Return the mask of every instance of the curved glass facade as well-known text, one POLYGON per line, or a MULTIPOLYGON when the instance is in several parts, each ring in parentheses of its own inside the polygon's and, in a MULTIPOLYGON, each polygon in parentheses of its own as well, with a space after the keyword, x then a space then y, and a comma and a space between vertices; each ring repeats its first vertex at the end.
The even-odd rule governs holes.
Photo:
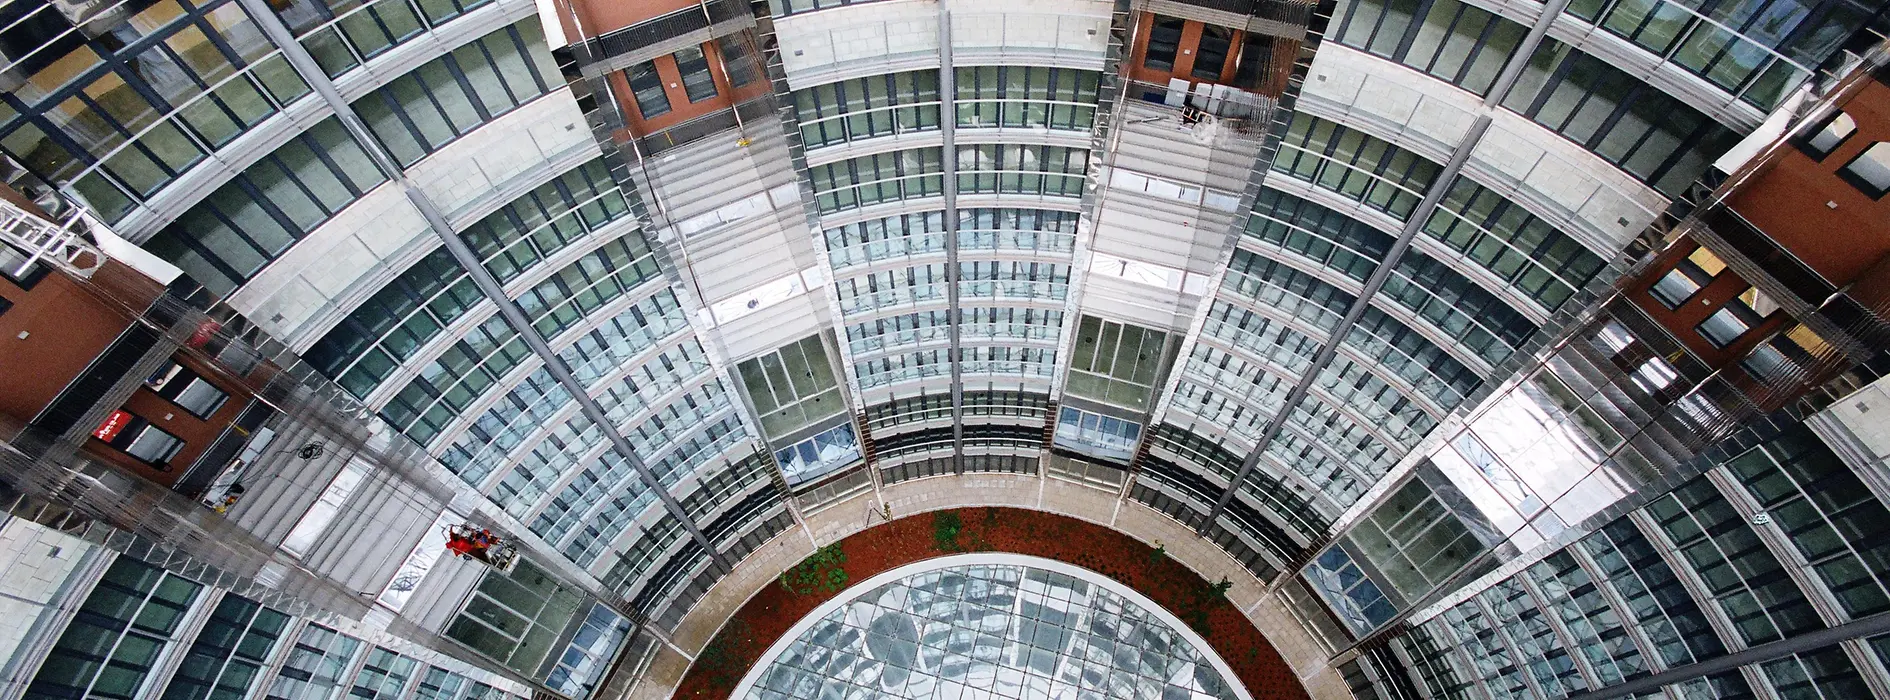
MULTIPOLYGON (((76 621, 23 648, 29 687, 134 700, 279 686, 285 699, 352 687, 362 697, 472 699, 478 665, 568 700, 610 700, 677 685, 718 613, 810 544, 960 500, 1046 509, 1204 542, 1190 556, 1258 593, 1243 609, 1277 630, 1298 675, 1365 698, 1577 697, 1630 686, 1638 697, 1854 697, 1890 691, 1882 629, 1824 646, 1801 641, 1890 611, 1890 560, 1874 550, 1889 494, 1872 407, 1890 301, 1880 236, 1884 7, 1856 0, 1340 0, 1328 15, 1301 1, 1125 9, 1097 0, 1014 7, 828 0, 662 7, 562 0, 554 13, 520 0, 140 0, 109 6, 21 3, 0 10, 0 149, 5 211, 99 233, 79 238, 162 280, 146 285, 77 280, 104 295, 164 287, 161 297, 116 301, 147 331, 97 330, 100 345, 17 421, 101 455, 215 510, 235 579, 276 580, 350 620, 385 619, 461 665, 381 644, 359 628, 280 624, 182 568, 131 584, 129 563, 87 568, 64 606, 116 590, 181 621, 117 634, 268 679, 144 660, 83 672, 76 621), (522 561, 490 571, 446 554, 446 527, 463 523, 503 536, 522 561), (287 665, 198 636, 213 626, 299 647, 287 665), (1742 651, 1759 660, 1732 671, 1695 666, 1742 651)), ((995 686, 1019 696, 1238 697, 1193 648, 1106 588, 1025 566, 936 571, 856 595, 756 678, 754 697, 927 696, 995 686)), ((22 349, 60 332, 28 293, 66 288, 31 273, 32 226, 0 227, 0 317, 22 349)), ((186 555, 215 538, 173 535, 186 555)))

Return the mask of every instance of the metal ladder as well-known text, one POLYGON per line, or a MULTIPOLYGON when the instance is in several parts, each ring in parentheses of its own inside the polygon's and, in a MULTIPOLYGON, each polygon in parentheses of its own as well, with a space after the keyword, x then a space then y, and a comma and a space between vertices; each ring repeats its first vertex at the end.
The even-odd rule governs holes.
POLYGON ((48 221, 10 201, 0 199, 0 241, 14 248, 24 256, 8 273, 15 278, 24 277, 33 270, 35 264, 44 261, 82 278, 88 278, 104 264, 106 257, 78 230, 82 215, 76 211, 61 225, 48 221))

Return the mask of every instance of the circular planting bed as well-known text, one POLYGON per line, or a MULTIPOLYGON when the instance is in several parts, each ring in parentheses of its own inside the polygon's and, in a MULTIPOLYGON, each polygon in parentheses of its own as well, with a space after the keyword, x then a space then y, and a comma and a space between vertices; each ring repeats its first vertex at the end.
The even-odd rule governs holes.
POLYGON ((1309 697, 1286 663, 1248 619, 1225 598, 1226 582, 1208 582, 1161 550, 1107 527, 1060 515, 1021 509, 989 507, 945 510, 905 517, 859 532, 818 551, 752 596, 724 625, 697 658, 678 687, 676 698, 726 699, 766 650, 816 607, 854 583, 899 566, 934 557, 967 552, 992 551, 1029 555, 1073 564, 1115 579, 1161 605, 1206 639, 1255 699, 1301 700, 1309 697))

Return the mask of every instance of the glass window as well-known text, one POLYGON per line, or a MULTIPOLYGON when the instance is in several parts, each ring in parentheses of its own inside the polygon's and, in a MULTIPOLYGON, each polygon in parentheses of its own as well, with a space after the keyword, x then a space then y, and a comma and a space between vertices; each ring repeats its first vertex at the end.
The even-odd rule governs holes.
POLYGON ((557 666, 545 677, 549 686, 568 697, 580 698, 589 697, 605 672, 609 670, 623 640, 630 632, 631 622, 600 602, 592 605, 584 621, 562 653, 557 655, 557 666))
POLYGON ((1800 324, 1755 347, 1752 353, 1742 362, 1742 366, 1756 378, 1773 382, 1802 381, 1817 361, 1830 356, 1831 346, 1807 326, 1800 324))
POLYGON ((776 457, 790 485, 803 484, 831 473, 860 459, 860 449, 851 424, 843 423, 828 430, 783 449, 776 451, 776 457))
POLYGON ((1055 146, 1005 145, 968 145, 959 147, 958 160, 959 171, 958 186, 962 193, 1012 193, 1075 196, 1080 195, 1088 154, 1087 150, 1055 146))
POLYGON ((559 633, 577 613, 582 601, 577 592, 559 584, 551 575, 529 561, 520 560, 509 573, 488 568, 473 594, 445 629, 445 636, 520 673, 534 678, 559 633))
POLYGON ((1630 518, 1621 517, 1579 542, 1603 575, 1597 579, 1624 602, 1622 612, 1630 624, 1637 625, 1650 642, 1649 653, 1657 656, 1669 668, 1726 654, 1726 646, 1714 632, 1710 622, 1675 571, 1662 557, 1658 548, 1638 529, 1630 518))
POLYGON ((1047 127, 1066 130, 1087 131, 1093 123, 1097 96, 1099 73, 1071 69, 1017 66, 981 66, 956 69, 956 119, 959 126, 968 128, 989 127, 1047 127))
MULTIPOLYGON (((585 567, 594 562, 612 545, 629 525, 629 521, 653 502, 653 496, 638 486, 634 485, 621 491, 604 506, 585 518, 583 526, 560 550, 585 567)), ((723 454, 738 441, 748 436, 737 417, 732 416, 700 429, 689 439, 679 443, 664 456, 651 462, 650 467, 666 484, 686 474, 697 472, 711 459, 723 454)), ((607 457, 606 463, 617 462, 609 471, 609 478, 630 480, 628 466, 607 457)))
POLYGON ((1739 340, 1739 337, 1751 329, 1738 314, 1729 308, 1721 308, 1699 325, 1699 335, 1703 335, 1718 349, 1739 340))
MULTIPOLYGON (((136 16, 119 17, 119 30, 104 28, 22 40, 51 42, 37 52, 20 55, 25 82, 15 93, 30 107, 0 140, 8 155, 52 186, 73 187, 110 222, 126 214, 135 199, 155 193, 218 148, 307 91, 295 78, 283 76, 286 67, 236 4, 227 3, 194 17, 174 1, 138 4, 136 16), (58 131, 57 144, 37 142, 58 131), (102 62, 99 54, 108 50, 116 59, 102 62), (277 99, 272 102, 263 92, 266 86, 277 99)), ((22 19, 11 31, 32 34, 57 30, 22 19)))
POLYGON ((1423 231, 1463 255, 1467 260, 1481 266, 1551 311, 1558 308, 1594 279, 1605 265, 1602 257, 1498 193, 1465 178, 1457 178, 1423 231))
POLYGON ((151 239, 146 248, 173 262, 214 293, 225 296, 304 233, 383 180, 381 175, 336 120, 330 118, 296 137, 217 190, 151 239))
POLYGON ((1770 110, 1808 74, 1801 66, 1816 67, 1833 54, 1845 40, 1870 21, 1870 14, 1855 4, 1838 0, 1742 0, 1738 2, 1699 3, 1688 0, 1579 0, 1569 5, 1568 12, 1693 72, 1763 110, 1770 110))
POLYGON ((1438 164, 1378 138, 1302 112, 1296 114, 1271 165, 1272 170, 1331 191, 1402 220, 1411 215, 1442 168, 1438 164))
POLYGON ((716 44, 725 75, 732 87, 743 87, 758 78, 759 69, 754 53, 750 48, 745 34, 735 34, 718 38, 716 44))
POLYGON ((1084 315, 1079 324, 1066 389, 1069 393, 1132 410, 1145 410, 1150 406, 1157 382, 1173 359, 1167 346, 1168 333, 1084 315))
POLYGON ((59 180, 77 173, 84 164, 61 142, 50 137, 34 123, 21 123, 10 133, 0 140, 0 145, 31 171, 48 180, 59 180))
POLYGON ((1323 330, 1333 330, 1355 297, 1312 276, 1272 259, 1237 247, 1221 290, 1243 303, 1264 306, 1268 311, 1303 321, 1323 330))
POLYGON ((810 148, 890 134, 935 130, 939 128, 938 81, 937 71, 909 71, 848 80, 797 90, 792 96, 801 127, 803 143, 810 148))
POLYGON ((1754 693, 1751 685, 1737 669, 1736 669, 1686 681, 1669 686, 1684 700, 1759 700, 1760 696, 1754 693))
POLYGON ((1185 23, 1183 19, 1158 15, 1153 15, 1150 38, 1145 51, 1144 67, 1154 71, 1171 72, 1174 68, 1185 23))
POLYGON ((418 0, 418 5, 431 24, 437 25, 455 16, 487 4, 491 0, 418 0))
POLYGON ((1666 194, 1682 192, 1710 165, 1710 161, 1737 142, 1738 136, 1693 108, 1613 66, 1552 38, 1538 48, 1503 102, 1504 106, 1566 137, 1666 194))
POLYGON ((1206 656, 1138 602, 1078 577, 1010 564, 958 566, 913 574, 878 588, 847 592, 849 615, 823 618, 791 641, 791 651, 765 667, 755 667, 755 697, 790 698, 895 697, 879 688, 898 688, 907 696, 930 695, 930 689, 978 686, 997 689, 988 696, 1030 698, 1077 697, 1077 683, 1092 687, 1079 697, 1169 699, 1232 696, 1231 682, 1209 666, 1206 656), (974 622, 955 626, 940 617, 974 622))
POLYGON ((1455 407, 1481 384, 1481 377, 1423 334, 1376 308, 1368 308, 1352 332, 1343 341, 1344 345, 1376 364, 1377 370, 1399 376, 1430 397, 1446 410, 1455 407))
POLYGON ((1445 618, 1445 625, 1473 644, 1468 650, 1481 668, 1516 669, 1523 673, 1501 673, 1483 678, 1499 697, 1511 697, 1505 686, 1525 675, 1541 689, 1540 697, 1567 697, 1588 689, 1588 683, 1571 654, 1549 620, 1544 607, 1518 577, 1503 580, 1479 594, 1474 600, 1457 606, 1456 613, 1445 618), (1497 633, 1485 637, 1484 630, 1497 633))
POLYGON ((206 419, 225 403, 230 396, 200 376, 173 362, 167 362, 166 366, 161 368, 145 381, 147 388, 182 408, 197 418, 206 419))
POLYGON ((1383 576, 1382 582, 1409 600, 1420 598, 1486 549, 1441 495, 1422 479, 1412 479, 1377 506, 1345 537, 1357 553, 1383 576))
MULTIPOLYGON (((944 221, 941 211, 919 214, 908 214, 869 220, 828 229, 824 233, 829 256, 836 268, 844 268, 882 260, 942 252, 945 246, 944 221)), ((969 224, 961 224, 961 230, 976 228, 969 224)))
POLYGON ((664 80, 659 74, 655 63, 647 61, 631 67, 624 72, 635 99, 640 114, 643 119, 652 119, 667 113, 672 110, 664 88, 664 80))
POLYGON ((1361 283, 1367 279, 1391 244, 1390 236, 1330 209, 1277 190, 1265 188, 1257 198, 1245 233, 1258 241, 1313 260, 1361 283))
POLYGON ((1690 567, 1747 645, 1763 643, 1824 627, 1822 620, 1793 580, 1748 523, 1707 478, 1700 477, 1647 505, 1645 510, 1663 530, 1686 565, 1690 567))
POLYGON ((190 648, 187 656, 164 690, 161 700, 243 700, 260 678, 291 618, 284 614, 233 594, 225 594, 190 648))
POLYGON ((1650 293, 1664 305, 1671 309, 1676 309, 1700 289, 1703 285, 1688 276, 1684 270, 1676 268, 1663 275, 1650 289, 1650 293))
MULTIPOLYGON (((86 46, 76 46, 64 55, 51 58, 44 56, 35 56, 32 63, 41 66, 23 81, 25 82, 14 88, 16 95, 29 104, 36 103, 47 98, 54 92, 82 76, 102 62, 96 51, 86 46)), ((41 50, 50 52, 58 49, 49 47, 41 50)))
POLYGON ((1240 51, 1235 73, 1231 85, 1250 90, 1259 90, 1270 73, 1275 45, 1275 39, 1262 32, 1247 32, 1244 36, 1243 46, 1240 51))
POLYGON ((1841 698, 1866 698, 1875 694, 1870 684, 1865 681, 1842 646, 1832 645, 1817 650, 1800 653, 1783 659, 1762 664, 1765 677, 1770 681, 1778 697, 1793 700, 1837 700, 1841 698))
POLYGON ((1669 309, 1677 309, 1702 288, 1712 282, 1720 272, 1725 269, 1725 264, 1707 248, 1701 247, 1696 249, 1652 285, 1649 293, 1669 309))
POLYGON ((1725 463, 1728 468, 1798 551, 1853 620, 1890 609, 1890 511, 1834 452, 1811 431, 1800 425, 1725 463))
POLYGON ((822 213, 831 213, 885 201, 937 196, 943 192, 942 156, 938 148, 920 148, 858 157, 843 161, 810 167, 810 175, 816 196, 816 203, 822 213))
POLYGON ((119 420, 126 421, 123 428, 106 443, 111 446, 161 471, 170 471, 169 460, 185 446, 181 439, 152 425, 143 419, 120 411, 113 415, 124 414, 119 420))
POLYGON ((1080 410, 1066 405, 1061 409, 1053 441, 1059 446, 1094 456, 1126 463, 1132 458, 1142 431, 1142 425, 1132 421, 1080 410))
POLYGON ((1456 345, 1481 356, 1492 365, 1500 364, 1538 330, 1536 325, 1501 298, 1489 292, 1447 265, 1422 253, 1411 251, 1398 261, 1395 273, 1387 281, 1380 298, 1402 306, 1454 339, 1456 345))
POLYGON ((1756 297, 1756 292, 1750 289, 1739 298, 1732 300, 1697 326, 1698 332, 1716 347, 1723 348, 1735 343, 1748 331, 1760 324, 1763 320, 1747 300, 1756 297))
POLYGON ((1831 117, 1821 126, 1801 142, 1801 147, 1815 159, 1821 159, 1828 155, 1852 135, 1856 130, 1856 121, 1848 114, 1841 111, 1831 117))
POLYGON ((223 406, 223 401, 229 401, 229 394, 225 394, 201 376, 195 376, 183 389, 174 400, 183 411, 188 411, 199 418, 210 418, 210 414, 223 406))
POLYGON ((1195 61, 1191 70, 1192 76, 1198 80, 1219 81, 1223 72, 1233 44, 1234 30, 1216 25, 1205 25, 1196 50, 1195 61))
POLYGON ((167 648, 179 639, 173 638, 200 591, 201 585, 120 554, 88 595, 26 687, 25 698, 98 698, 104 700, 130 700, 144 696, 142 690, 153 668, 163 661, 167 648))
POLYGON ((1361 636, 1387 622, 1396 615, 1397 610, 1374 581, 1365 575, 1346 550, 1336 545, 1330 547, 1304 569, 1302 573, 1309 588, 1318 593, 1333 609, 1354 635, 1361 636))
POLYGON ((1566 549, 1529 568, 1529 577, 1535 581, 1546 611, 1556 615, 1571 635, 1571 648, 1594 671, 1603 687, 1620 683, 1627 679, 1646 674, 1651 670, 1638 644, 1624 630, 1624 623, 1619 613, 1597 589, 1597 580, 1566 549))
MULTIPOLYGON (((421 443, 431 443, 486 392, 494 388, 530 355, 515 332, 499 316, 491 316, 471 333, 449 347, 439 358, 420 368, 420 372, 383 407, 382 417, 421 443)), ((639 235, 625 235, 584 256, 520 295, 517 300, 541 335, 560 343, 558 335, 584 322, 609 322, 608 318, 593 319, 592 315, 652 278, 658 273, 645 240, 639 235)), ((364 377, 357 383, 349 381, 376 353, 370 353, 342 376, 344 388, 363 396, 387 377, 383 372, 364 377)), ((408 317, 408 323, 421 322, 429 337, 439 330, 423 313, 408 317)), ((476 296, 467 283, 467 292, 476 296)))
POLYGON ((416 687, 414 696, 416 700, 459 700, 461 691, 467 684, 467 678, 437 667, 429 666, 416 687))
POLYGON ((684 48, 671 55, 676 62, 686 94, 690 102, 697 102, 717 96, 717 91, 709 62, 701 46, 684 48))
POLYGON ((738 374, 761 421, 763 430, 769 437, 780 438, 846 409, 839 399, 838 382, 820 335, 805 338, 769 354, 738 364, 738 374))
MULTIPOLYGON (((357 362, 375 355, 375 347, 402 360, 412 355, 449 325, 486 299, 446 251, 439 248, 412 266, 349 315, 303 355, 319 372, 341 380, 354 373, 357 362)), ((591 161, 521 196, 468 227, 462 234, 493 275, 504 283, 518 278, 569 246, 587 240, 604 227, 627 217, 630 209, 601 161, 591 161)), ((642 271, 655 265, 646 259, 647 244, 638 232, 624 233, 612 251, 629 250, 633 269, 642 271)), ((358 396, 366 396, 380 380, 341 382, 358 396)), ((406 426, 410 420, 392 420, 396 426, 406 426)), ((537 302, 541 297, 529 294, 522 298, 537 302)))
POLYGON ((264 696, 268 700, 334 700, 339 697, 345 682, 342 676, 353 663, 363 646, 362 641, 316 624, 308 624, 303 628, 280 671, 264 696))
POLYGON ((487 120, 503 114, 547 91, 542 80, 531 67, 545 50, 541 43, 523 41, 525 37, 538 35, 535 19, 521 24, 501 29, 417 68, 353 103, 371 130, 402 166, 409 166, 487 120))
POLYGON ((396 700, 400 698, 417 664, 415 660, 380 647, 376 646, 368 654, 365 662, 356 676, 349 697, 364 700, 396 700))
POLYGON ((1434 0, 1422 16, 1413 14, 1425 5, 1408 0, 1353 0, 1341 3, 1333 16, 1334 36, 1343 44, 1397 61, 1482 96, 1488 92, 1507 59, 1527 32, 1527 27, 1496 16, 1483 9, 1452 0, 1434 0))
POLYGON ((1886 192, 1890 192, 1890 142, 1876 142, 1840 170, 1840 176, 1848 182, 1873 198, 1881 198, 1886 192))
MULTIPOLYGON (((651 470, 665 481, 691 471, 742 435, 730 436, 727 422, 713 419, 730 406, 730 398, 718 381, 704 384, 652 410, 649 402, 712 371, 696 346, 686 345, 664 353, 632 374, 648 381, 628 378, 605 389, 599 401, 612 421, 629 426, 624 431, 634 448, 647 459, 651 470)), ((565 486, 534 519, 530 528, 549 542, 559 542, 594 514, 592 509, 610 494, 625 495, 626 478, 632 481, 629 464, 610 456, 583 469, 577 478, 565 486)), ((647 506, 648 494, 634 486, 633 500, 647 506)), ((574 557, 591 549, 579 543, 570 549, 574 557)), ((587 430, 585 439, 595 444, 602 438, 592 438, 587 430)), ((595 557, 595 551, 582 555, 595 557)))

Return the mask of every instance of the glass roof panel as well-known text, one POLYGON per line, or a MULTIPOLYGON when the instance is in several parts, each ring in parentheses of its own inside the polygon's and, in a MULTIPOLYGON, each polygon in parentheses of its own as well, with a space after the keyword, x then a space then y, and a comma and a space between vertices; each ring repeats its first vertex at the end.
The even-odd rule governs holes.
POLYGON ((1080 577, 1020 564, 961 564, 917 573, 873 587, 833 609, 791 641, 752 680, 744 697, 751 700, 798 698, 1162 698, 1166 700, 1234 700, 1238 697, 1204 651, 1141 603, 1080 577))

